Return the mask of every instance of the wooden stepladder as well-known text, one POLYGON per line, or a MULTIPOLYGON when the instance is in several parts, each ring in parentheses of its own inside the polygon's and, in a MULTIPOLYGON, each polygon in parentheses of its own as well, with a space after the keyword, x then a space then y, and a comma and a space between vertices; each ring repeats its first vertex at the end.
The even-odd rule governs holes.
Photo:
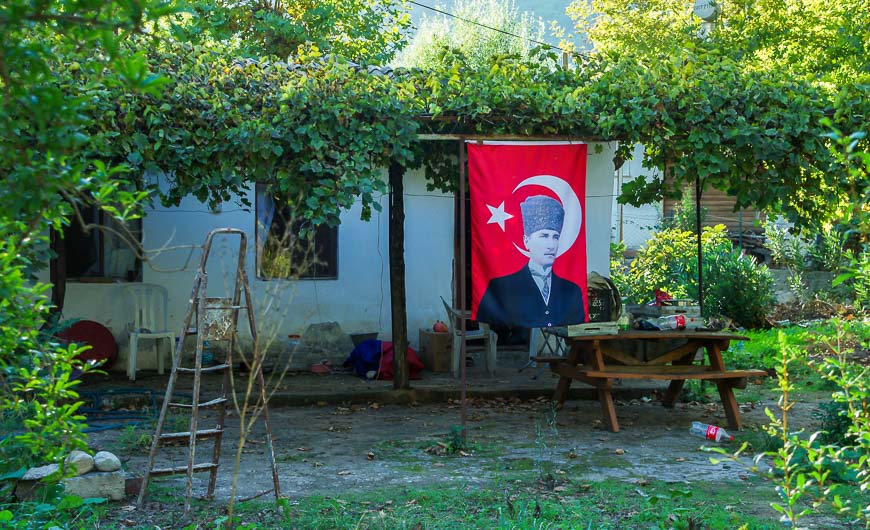
MULTIPOLYGON (((187 311, 174 358, 170 375, 151 446, 147 470, 141 484, 136 507, 142 507, 151 476, 187 474, 185 512, 190 510, 194 473, 208 471, 210 475, 207 494, 210 499, 214 494, 226 418, 232 366, 232 357, 236 347, 239 311, 246 311, 253 347, 253 359, 258 359, 257 352, 258 344, 253 312, 251 293, 245 266, 247 235, 239 229, 224 228, 211 231, 206 239, 200 264, 196 273, 187 311), (216 235, 239 237, 238 261, 232 298, 207 298, 207 276, 206 267, 213 241, 216 235), (188 459, 186 466, 155 468, 155 459, 161 446, 170 443, 183 443, 187 439, 188 459), (203 345, 205 341, 225 341, 228 345, 225 361, 212 366, 203 366, 203 345), (189 430, 181 432, 163 432, 169 408, 190 411, 189 430), (217 395, 203 402, 200 395, 202 374, 223 372, 223 383, 217 395), (182 366, 182 349, 186 336, 196 335, 196 348, 193 367, 182 366), (178 401, 176 387, 180 375, 193 377, 190 403, 178 401), (210 460, 197 463, 196 458, 197 442, 209 439, 214 443, 210 460), (216 409, 217 420, 214 427, 202 429, 199 424, 200 409, 216 409), (190 326, 195 316, 195 326, 190 326)), ((266 447, 270 463, 276 499, 280 497, 280 489, 271 431, 261 362, 254 361, 250 376, 255 377, 260 389, 255 407, 262 413, 265 425, 266 447)))

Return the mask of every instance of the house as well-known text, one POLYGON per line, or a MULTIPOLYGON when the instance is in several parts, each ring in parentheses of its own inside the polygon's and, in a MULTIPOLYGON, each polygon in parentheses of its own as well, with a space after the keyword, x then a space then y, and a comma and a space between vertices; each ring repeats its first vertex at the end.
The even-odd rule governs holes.
MULTIPOLYGON (((110 328, 118 343, 121 357, 112 369, 123 370, 128 353, 129 311, 122 296, 124 286, 131 280, 163 285, 168 289, 170 330, 181 330, 205 236, 214 228, 231 227, 244 230, 248 239, 246 266, 255 305, 255 317, 259 338, 271 355, 278 355, 290 348, 289 334, 303 334, 312 323, 337 322, 346 333, 377 332, 380 339, 391 340, 391 330, 388 235, 388 196, 380 196, 381 212, 373 211, 371 221, 360 221, 360 202, 341 216, 341 223, 332 234, 317 235, 333 248, 314 278, 291 281, 269 278, 262 266, 262 237, 257 238, 257 211, 262 212, 265 199, 253 186, 247 196, 252 206, 248 208, 229 200, 213 210, 193 197, 185 198, 178 207, 150 206, 141 222, 141 240, 148 253, 147 263, 139 263, 128 249, 111 247, 110 237, 104 237, 96 254, 101 274, 81 274, 68 282, 63 317, 94 320, 110 328)), ((454 226, 459 222, 453 195, 427 190, 425 176, 421 170, 407 172, 404 177, 405 249, 408 337, 412 347, 418 347, 418 328, 429 328, 435 320, 445 318, 441 297, 451 301, 454 282, 454 226)), ((609 142, 590 146, 587 164, 587 243, 588 269, 608 275, 615 145, 609 142)), ((221 242, 214 244, 208 270, 208 296, 228 296, 232 285, 226 285, 235 265, 238 240, 234 238, 231 245, 221 242)), ((155 357, 146 351, 139 354, 139 368, 155 369, 155 357)), ((331 361, 340 364, 348 352, 334 352, 331 361)), ((245 325, 240 325, 242 343, 251 341, 245 325)), ((293 359, 294 366, 311 360, 301 355, 293 359)), ((68 249, 68 255, 81 251, 81 247, 68 249)))

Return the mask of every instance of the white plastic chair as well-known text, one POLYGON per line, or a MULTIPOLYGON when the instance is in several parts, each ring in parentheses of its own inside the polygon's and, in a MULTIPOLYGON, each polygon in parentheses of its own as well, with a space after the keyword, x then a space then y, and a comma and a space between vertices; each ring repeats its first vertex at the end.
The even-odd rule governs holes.
POLYGON ((542 356, 546 356, 565 357, 568 351, 568 347, 565 339, 560 336, 550 332, 553 328, 530 328, 530 337, 529 360, 532 363, 531 357, 542 356))
MULTIPOLYGON (((462 335, 461 331, 462 319, 469 317, 470 311, 463 312, 447 303, 442 297, 442 301, 446 311, 450 330, 453 336, 452 355, 452 369, 454 377, 458 377, 460 372, 462 335)), ((482 340, 486 349, 485 362, 487 371, 490 375, 494 375, 496 366, 497 344, 497 335, 486 323, 479 323, 480 330, 465 330, 466 347, 469 341, 482 340)))
MULTIPOLYGON (((159 285, 142 283, 129 285, 124 288, 124 293, 132 310, 133 319, 130 334, 130 349, 127 372, 130 380, 135 380, 136 376, 138 343, 140 339, 167 339, 169 343, 170 362, 175 355, 176 339, 174 333, 168 330, 167 320, 168 310, 168 294, 166 288, 159 285)), ((164 357, 160 354, 159 342, 155 342, 155 350, 159 374, 164 374, 164 357)))

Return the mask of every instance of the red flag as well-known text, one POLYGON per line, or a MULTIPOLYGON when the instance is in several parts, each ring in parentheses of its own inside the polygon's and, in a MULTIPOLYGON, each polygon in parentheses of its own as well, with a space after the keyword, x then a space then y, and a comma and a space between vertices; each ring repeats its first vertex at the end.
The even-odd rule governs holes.
POLYGON ((480 144, 468 142, 468 155, 472 230, 472 316, 479 321, 506 327, 550 327, 585 322, 587 313, 586 291, 587 273, 585 222, 585 181, 587 148, 586 144, 497 142, 480 144))

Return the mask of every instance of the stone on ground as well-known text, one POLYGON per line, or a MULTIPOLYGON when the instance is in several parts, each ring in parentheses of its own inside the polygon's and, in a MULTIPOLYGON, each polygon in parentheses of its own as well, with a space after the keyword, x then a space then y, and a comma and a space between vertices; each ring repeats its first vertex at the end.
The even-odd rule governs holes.
POLYGON ((22 478, 23 481, 37 481, 50 476, 58 472, 61 467, 57 464, 49 464, 47 465, 29 469, 22 478))
POLYGON ((99 471, 110 472, 119 470, 121 467, 121 463, 118 457, 112 453, 107 451, 101 451, 96 453, 93 458, 95 467, 99 471))
POLYGON ((85 452, 80 450, 74 450, 66 457, 65 462, 67 467, 73 469, 76 476, 84 475, 93 469, 95 464, 94 459, 92 456, 85 452))

